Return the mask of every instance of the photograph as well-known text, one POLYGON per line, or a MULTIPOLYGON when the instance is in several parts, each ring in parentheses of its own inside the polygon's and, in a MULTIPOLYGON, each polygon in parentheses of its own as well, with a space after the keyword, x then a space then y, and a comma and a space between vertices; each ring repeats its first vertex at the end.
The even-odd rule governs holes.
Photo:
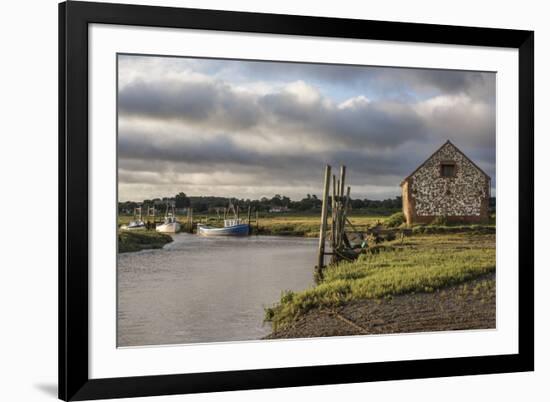
POLYGON ((496 72, 256 60, 226 59, 119 53, 117 57, 117 347, 125 347, 368 335, 466 330, 495 330, 496 326, 496 72))

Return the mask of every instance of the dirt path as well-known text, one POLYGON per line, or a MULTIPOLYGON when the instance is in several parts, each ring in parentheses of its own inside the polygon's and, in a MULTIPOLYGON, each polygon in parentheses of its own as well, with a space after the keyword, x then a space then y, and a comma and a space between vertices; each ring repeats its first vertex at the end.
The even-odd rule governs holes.
POLYGON ((367 334, 379 334, 455 330, 496 328, 495 273, 481 278, 431 293, 412 294, 397 296, 390 299, 357 301, 329 310, 316 309, 309 312, 291 326, 269 335, 267 339, 336 336, 367 334))

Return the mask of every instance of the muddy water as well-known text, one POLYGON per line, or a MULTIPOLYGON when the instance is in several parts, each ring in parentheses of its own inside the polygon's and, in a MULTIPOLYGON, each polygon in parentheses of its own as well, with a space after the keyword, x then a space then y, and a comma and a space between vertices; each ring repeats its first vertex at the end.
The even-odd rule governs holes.
POLYGON ((120 254, 118 258, 118 346, 130 346, 247 340, 259 339, 270 333, 270 324, 263 324, 263 306, 270 305, 279 299, 282 289, 300 290, 312 285, 316 251, 316 239, 257 236, 238 238, 207 238, 186 234, 176 234, 173 242, 159 250, 120 254))

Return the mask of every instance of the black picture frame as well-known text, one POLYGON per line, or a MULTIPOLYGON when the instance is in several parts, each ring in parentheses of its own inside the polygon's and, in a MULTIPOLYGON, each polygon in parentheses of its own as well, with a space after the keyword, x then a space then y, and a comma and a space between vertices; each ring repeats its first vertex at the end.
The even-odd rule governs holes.
POLYGON ((59 371, 59 398, 66 400, 82 400, 283 387, 436 377, 529 371, 534 369, 534 32, 517 30, 313 17, 132 5, 111 4, 72 1, 59 4, 59 371), (519 51, 519 234, 519 330, 518 354, 318 366, 98 379, 89 379, 88 317, 88 27, 90 23, 179 28, 224 31, 312 36, 513 48, 519 51))

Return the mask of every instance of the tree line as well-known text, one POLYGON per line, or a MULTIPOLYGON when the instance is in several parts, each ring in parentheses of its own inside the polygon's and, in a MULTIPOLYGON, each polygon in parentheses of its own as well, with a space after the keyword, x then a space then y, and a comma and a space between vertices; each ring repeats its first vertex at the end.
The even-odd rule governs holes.
MULTIPOLYGON (((191 206, 196 213, 208 213, 228 207, 230 202, 244 211, 250 206, 253 211, 266 212, 274 210, 306 212, 320 210, 322 203, 321 199, 315 194, 307 194, 302 200, 294 201, 287 196, 276 194, 272 198, 264 197, 256 200, 209 196, 188 196, 181 192, 172 197, 149 199, 138 202, 132 201, 118 202, 119 214, 132 213, 134 208, 142 207, 143 213, 147 214, 147 208, 154 207, 158 213, 164 213, 167 205, 173 205, 181 211, 191 206)), ((372 211, 381 215, 393 213, 402 210, 402 197, 399 196, 382 200, 358 199, 349 199, 352 210, 372 211)), ((496 208, 496 197, 491 197, 489 204, 490 211, 494 212, 496 208)), ((331 200, 329 196, 329 205, 331 200)))
MULTIPOLYGON (((202 213, 213 212, 217 209, 220 210, 228 206, 230 202, 244 210, 250 206, 253 211, 268 212, 273 210, 284 211, 313 211, 321 209, 322 201, 316 194, 308 194, 300 200, 295 201, 291 200, 288 196, 277 194, 270 198, 264 197, 255 200, 249 199, 241 199, 225 197, 207 196, 187 196, 185 193, 181 192, 173 197, 168 197, 151 199, 147 199, 140 202, 131 201, 121 202, 118 203, 119 213, 131 213, 136 207, 143 207, 143 213, 147 213, 147 208, 154 207, 159 212, 165 211, 167 205, 173 205, 180 210, 192 207, 194 212, 202 213)), ((369 209, 378 210, 382 212, 392 213, 402 208, 402 200, 400 196, 383 200, 355 199, 350 199, 351 209, 369 209)))

